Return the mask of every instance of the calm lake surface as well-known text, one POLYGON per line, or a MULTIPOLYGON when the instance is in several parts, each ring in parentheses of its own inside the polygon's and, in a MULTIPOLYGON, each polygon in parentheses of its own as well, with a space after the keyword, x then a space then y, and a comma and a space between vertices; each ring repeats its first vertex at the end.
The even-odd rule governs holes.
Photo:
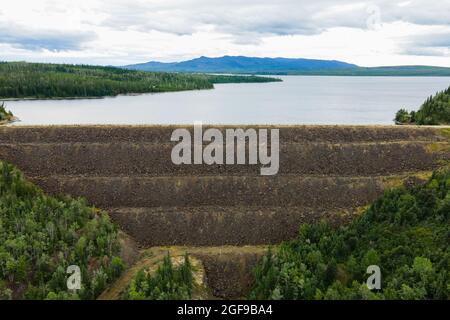
POLYGON ((283 82, 242 84, 216 84, 214 90, 207 90, 125 96, 97 99, 14 101, 7 102, 7 106, 21 121, 15 125, 48 124, 191 124, 195 121, 212 124, 391 124, 396 111, 402 107, 417 109, 428 96, 446 88, 450 85, 450 77, 334 77, 312 76, 282 76, 283 82))

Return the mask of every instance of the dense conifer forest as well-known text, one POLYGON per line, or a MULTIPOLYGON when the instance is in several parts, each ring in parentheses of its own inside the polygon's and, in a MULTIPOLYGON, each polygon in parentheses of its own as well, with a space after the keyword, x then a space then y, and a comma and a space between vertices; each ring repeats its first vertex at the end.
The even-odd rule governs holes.
POLYGON ((450 299, 450 169, 435 172, 426 184, 409 189, 403 187, 387 191, 362 214, 349 225, 334 230, 325 223, 321 223, 302 226, 296 239, 285 243, 276 250, 267 254, 262 265, 255 270, 256 281, 249 298, 258 299, 450 299), (365 273, 369 265, 379 265, 381 272, 381 290, 369 290, 365 282, 371 274, 365 273))
POLYGON ((263 82, 280 81, 279 79, 251 76, 236 76, 166 73, 162 72, 144 72, 111 67, 80 65, 48 64, 19 62, 0 62, 0 99, 19 98, 54 98, 114 96, 120 94, 131 94, 174 91, 205 89, 212 89, 215 83, 250 82, 263 82))
POLYGON ((0 299, 94 299, 122 272, 124 265, 119 255, 119 246, 116 227, 110 220, 107 214, 89 206, 81 199, 74 199, 63 196, 54 198, 46 195, 38 188, 24 179, 23 175, 12 165, 0 161, 0 299), (81 289, 71 293, 67 286, 67 267, 71 265, 79 266, 81 273, 81 289))
POLYGON ((399 110, 396 115, 395 121, 400 124, 407 124, 430 125, 445 125, 450 124, 450 87, 445 90, 440 92, 433 96, 430 96, 422 105, 418 111, 413 111, 409 112, 404 108, 399 110))

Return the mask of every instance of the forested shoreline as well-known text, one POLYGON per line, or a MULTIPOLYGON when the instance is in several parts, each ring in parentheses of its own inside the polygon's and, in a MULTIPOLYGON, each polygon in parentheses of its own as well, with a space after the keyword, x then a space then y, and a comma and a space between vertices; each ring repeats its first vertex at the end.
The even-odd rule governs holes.
POLYGON ((263 77, 249 76, 188 74, 137 71, 111 67, 83 65, 51 64, 19 62, 0 62, 0 99, 34 99, 71 98, 82 98, 112 96, 123 94, 135 94, 207 89, 214 89, 214 83, 268 82, 279 81, 279 79, 263 77))
POLYGON ((406 124, 429 125, 446 125, 450 124, 450 87, 445 90, 441 91, 437 93, 433 96, 428 97, 424 103, 421 106, 418 111, 409 111, 404 108, 401 109, 396 113, 395 120, 397 124, 406 124))

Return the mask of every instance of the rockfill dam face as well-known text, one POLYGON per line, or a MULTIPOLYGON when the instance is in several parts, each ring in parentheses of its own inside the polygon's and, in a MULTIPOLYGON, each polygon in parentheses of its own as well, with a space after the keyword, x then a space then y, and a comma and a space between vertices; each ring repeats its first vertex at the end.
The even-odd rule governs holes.
MULTIPOLYGON (((273 176, 260 176, 260 165, 210 165, 204 164, 176 165, 171 162, 171 151, 176 142, 171 142, 171 133, 178 128, 186 128, 193 133, 193 126, 8 126, 0 128, 0 158, 17 166, 32 181, 50 194, 62 193, 86 198, 89 203, 107 211, 118 225, 143 247, 174 246, 206 247, 229 246, 236 247, 276 244, 294 237, 302 223, 325 219, 334 224, 345 223, 381 194, 387 188, 405 183, 418 183, 431 171, 450 159, 450 153, 448 129, 427 127, 393 126, 227 126, 215 127, 224 132, 228 128, 279 129, 279 172, 273 176)), ((216 278, 216 284, 223 286, 223 279, 216 278)), ((238 255, 241 262, 248 250, 238 255)), ((217 260, 211 266, 218 270, 217 260)), ((228 295, 239 295, 239 290, 228 295)), ((228 249, 230 256, 237 255, 228 249)))

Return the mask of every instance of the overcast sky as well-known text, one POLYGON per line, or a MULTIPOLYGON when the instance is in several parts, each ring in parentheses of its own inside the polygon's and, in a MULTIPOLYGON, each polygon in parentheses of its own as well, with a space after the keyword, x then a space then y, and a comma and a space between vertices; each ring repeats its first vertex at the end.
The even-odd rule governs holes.
POLYGON ((160 61, 178 61, 204 56, 242 55, 264 57, 297 57, 340 60, 366 66, 419 64, 428 65, 450 66, 450 0, 431 1, 419 0, 381 0, 377 1, 317 0, 312 1, 294 0, 176 0, 2 0, 0 8, 0 60, 16 60, 121 65, 155 60, 160 61))

